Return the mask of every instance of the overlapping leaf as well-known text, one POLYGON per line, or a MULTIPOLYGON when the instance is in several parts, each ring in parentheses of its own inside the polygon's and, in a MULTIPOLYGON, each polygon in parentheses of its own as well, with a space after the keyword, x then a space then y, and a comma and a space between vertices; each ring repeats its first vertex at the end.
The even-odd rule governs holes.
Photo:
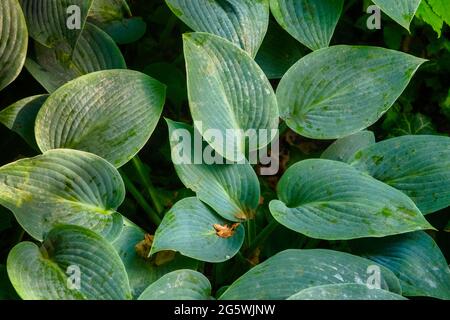
POLYGON ((31 300, 73 299, 80 300, 88 299, 99 300, 113 300, 130 299, 131 295, 126 271, 119 257, 110 244, 96 233, 77 226, 60 226, 50 231, 41 247, 31 242, 21 242, 13 248, 8 256, 7 267, 9 277, 14 287, 22 299, 31 300))
POLYGON ((206 300, 210 298, 211 290, 211 286, 208 279, 201 273, 191 270, 178 270, 165 275, 148 287, 139 298, 139 300, 206 300))
POLYGON ((288 300, 372 300, 407 300, 400 295, 384 290, 369 287, 365 284, 333 284, 331 285, 324 285, 305 289, 294 295, 288 298, 288 300))
POLYGON ((375 143, 375 137, 373 132, 369 131, 362 131, 343 138, 337 140, 326 149, 322 154, 321 158, 331 160, 339 161, 344 162, 348 162, 353 156, 356 152, 375 143))
POLYGON ((277 90, 277 95, 281 116, 290 128, 301 135, 316 139, 332 139, 344 137, 357 132, 369 126, 378 120, 394 103, 406 87, 416 70, 425 60, 411 56, 401 52, 376 47, 352 46, 339 45, 313 52, 299 60, 285 75, 282 79, 277 90))
POLYGON ((56 225, 64 224, 79 225, 93 230, 110 239, 117 237, 122 227, 122 216, 114 211, 123 201, 125 194, 123 183, 119 174, 116 169, 100 157, 84 152, 73 150, 58 149, 50 151, 34 158, 20 160, 0 168, 0 203, 12 211, 21 225, 30 235, 39 240, 56 225))
POLYGON ((174 205, 169 212, 166 213, 162 222, 156 232, 155 237, 151 251, 151 254, 165 250, 170 250, 177 251, 184 255, 198 260, 216 263, 225 261, 232 258, 239 250, 243 243, 244 239, 244 230, 242 226, 238 226, 235 230, 230 230, 230 234, 226 237, 218 235, 215 226, 220 226, 232 229, 232 223, 223 219, 212 210, 196 198, 185 198, 174 205))
POLYGON ((372 0, 380 9, 395 21, 403 27, 409 31, 410 24, 415 15, 418 8, 422 0, 372 0))
POLYGON ((269 20, 269 0, 263 0, 166 0, 167 4, 174 14, 195 31, 204 32, 215 34, 228 40, 249 53, 253 57, 255 57, 267 31, 269 20))
POLYGON ((189 103, 195 126, 213 148, 227 159, 238 161, 243 159, 245 154, 246 141, 254 142, 249 144, 249 151, 254 151, 265 147, 274 137, 273 131, 278 127, 278 111, 276 98, 272 88, 264 73, 254 61, 243 51, 228 41, 217 36, 205 33, 192 33, 184 35, 184 51, 187 70, 189 103), (205 132, 211 129, 218 131, 223 139, 205 136, 205 132), (267 139, 261 139, 262 135, 267 139))
POLYGON ((405 136, 394 138, 380 142, 356 153, 353 158, 352 165, 358 169, 368 173, 377 179, 407 194, 424 214, 431 213, 450 206, 450 138, 441 136, 418 135, 416 136, 405 136))
POLYGON ((27 52, 28 42, 28 33, 24 16, 19 4, 16 0, 2 0, 0 4, 0 88, 1 90, 13 81, 21 71, 24 64, 27 52))
POLYGON ((341 240, 365 237, 380 237, 424 229, 433 229, 411 200, 401 192, 363 173, 344 163, 327 160, 310 159, 297 163, 288 169, 278 184, 278 192, 279 200, 273 200, 270 204, 270 211, 277 221, 289 228, 313 238, 332 240, 341 240))
POLYGON ((294 37, 299 41, 312 50, 328 47, 342 11, 344 2, 343 0, 270 0, 271 11, 279 24, 294 37))
POLYGON ((399 279, 405 296, 426 296, 450 300, 450 270, 445 258, 437 245, 432 238, 423 232, 415 232, 381 239, 365 239, 354 244, 358 253, 388 268, 396 274, 399 279))
MULTIPOLYGON (((227 300, 286 299, 302 290, 313 287, 331 284, 366 284, 370 274, 367 273, 368 267, 374 265, 373 261, 345 253, 335 251, 318 249, 310 250, 297 250, 291 249, 279 253, 253 268, 233 283, 223 294, 220 299, 227 300)), ((399 281, 392 272, 385 268, 380 266, 381 276, 381 288, 400 294, 399 281)))
POLYGON ((87 23, 80 37, 74 50, 63 44, 53 48, 49 48, 38 43, 35 44, 36 56, 36 61, 29 58, 26 63, 27 70, 51 93, 67 82, 80 76, 97 71, 112 69, 125 69, 126 65, 123 57, 119 49, 112 39, 103 31, 91 23, 87 23))
MULTIPOLYGON (((172 160, 178 175, 183 183, 189 188, 196 192, 199 199, 203 201, 213 208, 219 215, 228 220, 233 221, 239 221, 243 219, 253 218, 259 202, 260 194, 260 188, 258 179, 252 167, 248 163, 242 164, 208 164, 204 162, 208 159, 200 159, 203 161, 196 162, 196 155, 212 154, 202 150, 195 149, 195 138, 200 139, 198 132, 194 133, 193 127, 180 123, 178 123, 168 120, 170 139, 172 151, 172 160)), ((209 146, 203 145, 207 148, 211 151, 209 146)))
POLYGON ((19 0, 22 7, 31 37, 35 40, 48 47, 54 47, 62 43, 67 43, 71 48, 75 48, 78 39, 84 27, 91 4, 95 0, 60 0, 56 1, 52 0, 19 0), (70 22, 70 29, 67 23, 70 22))
POLYGON ((80 77, 68 83, 53 93, 47 100, 41 109, 36 120, 36 138, 38 145, 42 151, 58 148, 69 148, 87 151, 98 155, 107 160, 115 166, 120 167, 132 158, 145 144, 159 121, 165 98, 165 86, 152 78, 138 72, 129 70, 108 70, 93 73, 80 77))
POLYGON ((156 281, 164 275, 178 269, 193 269, 197 268, 197 262, 189 258, 176 254, 172 260, 160 265, 155 260, 147 258, 143 255, 145 253, 139 253, 137 248, 144 239, 146 234, 139 228, 135 226, 125 225, 119 237, 114 241, 113 245, 124 263, 128 276, 133 297, 136 298, 151 284, 156 281))
POLYGON ((1 111, 0 114, 0 122, 11 130, 19 134, 29 145, 38 149, 35 138, 34 129, 36 117, 40 109, 49 95, 38 95, 22 99, 1 111))

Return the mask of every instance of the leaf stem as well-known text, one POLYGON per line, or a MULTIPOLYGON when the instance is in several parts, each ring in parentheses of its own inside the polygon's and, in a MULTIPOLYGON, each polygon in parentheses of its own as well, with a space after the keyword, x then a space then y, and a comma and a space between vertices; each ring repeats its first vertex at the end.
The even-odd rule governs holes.
POLYGON ((161 222, 161 218, 159 216, 151 207, 144 198, 139 191, 131 181, 125 174, 122 174, 122 177, 125 184, 126 188, 144 210, 148 216, 151 221, 158 226, 161 222))
POLYGON ((247 250, 247 254, 251 254, 262 244, 263 244, 272 233, 279 225, 279 224, 274 218, 256 237, 255 239, 250 245, 247 250))
POLYGON ((246 239, 247 247, 249 247, 254 240, 254 239, 256 235, 256 227, 254 218, 246 221, 246 239))
POLYGON ((136 155, 132 160, 132 162, 139 176, 140 180, 146 189, 152 201, 159 216, 163 213, 164 209, 164 207, 161 203, 157 195, 157 191, 153 185, 150 179, 146 175, 145 173, 143 164, 139 157, 136 155))

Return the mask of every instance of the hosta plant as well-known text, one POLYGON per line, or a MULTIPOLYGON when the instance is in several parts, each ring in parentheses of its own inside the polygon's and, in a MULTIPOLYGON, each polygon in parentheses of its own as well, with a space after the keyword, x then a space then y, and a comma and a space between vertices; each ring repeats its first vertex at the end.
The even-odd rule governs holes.
POLYGON ((112 0, 1 0, 0 7, 0 113, 1 130, 0 215, 0 298, 45 299, 202 299, 284 299, 295 300, 326 299, 401 300, 420 297, 450 299, 449 239, 450 173, 450 128, 448 120, 437 120, 423 105, 437 111, 449 88, 420 96, 419 80, 431 89, 447 71, 444 61, 450 47, 446 35, 449 19, 446 0, 390 0, 356 1, 332 0, 197 0, 136 1, 112 0), (425 30, 441 49, 415 42, 415 29, 425 30), (365 18, 378 19, 384 31, 366 30, 365 18), (374 18, 363 13, 369 5, 376 6, 374 18), (384 41, 366 40, 378 31, 384 41), (361 39, 350 38, 352 28, 360 31, 361 39))

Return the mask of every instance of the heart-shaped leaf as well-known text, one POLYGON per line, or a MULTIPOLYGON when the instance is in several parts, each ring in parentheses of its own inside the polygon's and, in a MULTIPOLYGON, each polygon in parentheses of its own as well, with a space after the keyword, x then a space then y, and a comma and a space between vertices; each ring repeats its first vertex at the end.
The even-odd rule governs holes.
POLYGON ((58 149, 50 151, 34 158, 25 159, 0 167, 0 203, 12 211, 21 225, 30 235, 39 240, 56 225, 64 224, 79 225, 93 230, 110 239, 116 238, 120 232, 123 224, 121 215, 115 212, 116 208, 121 204, 125 196, 125 189, 120 175, 114 167, 99 157, 82 151, 58 149))
POLYGON ((237 46, 248 52, 250 56, 255 57, 267 31, 269 20, 269 0, 229 0, 225 1, 221 0, 166 0, 167 4, 174 14, 195 31, 215 34, 232 42, 237 46))
POLYGON ((59 226, 50 231, 41 247, 31 242, 22 242, 15 246, 9 254, 7 262, 8 275, 14 287, 23 300, 43 300, 70 299, 82 300, 86 299, 93 300, 115 300, 130 299, 131 295, 126 272, 122 262, 112 246, 99 235, 89 230, 76 226, 59 226))
POLYGON ((425 60, 401 52, 375 47, 353 46, 339 45, 317 51, 302 58, 284 75, 277 89, 277 95, 281 116, 289 127, 300 135, 316 139, 334 139, 344 137, 366 128, 378 120, 393 104, 403 91, 418 68, 425 60))
POLYGON ((172 272, 165 275, 148 287, 139 298, 139 300, 207 300, 210 298, 211 290, 211 286, 209 280, 201 273, 191 270, 178 270, 173 272, 172 272))
POLYGON ((449 300, 450 298, 450 270, 446 260, 434 240, 424 232, 414 232, 380 239, 364 239, 354 243, 357 252, 365 257, 374 261, 388 268, 396 274, 399 279, 405 296, 426 296, 449 300))
POLYGON ((277 254, 253 268, 233 283, 223 294, 219 299, 226 300, 264 300, 268 299, 273 300, 286 299, 304 289, 323 285, 353 283, 362 284, 371 283, 370 277, 372 268, 379 268, 381 281, 380 285, 382 289, 388 290, 397 293, 401 291, 398 279, 391 271, 366 259, 342 252, 321 249, 305 250, 290 249, 277 254))
POLYGON ((41 109, 36 120, 36 139, 39 147, 43 152, 54 148, 67 148, 87 151, 98 155, 107 160, 115 166, 120 167, 131 159, 144 146, 158 123, 162 110, 165 98, 165 86, 152 78, 136 71, 126 70, 108 70, 93 73, 80 77, 66 84, 53 93, 47 100, 41 109))
POLYGON ((315 50, 328 47, 339 19, 343 8, 344 0, 270 0, 270 5, 272 13, 279 24, 295 38, 310 49, 315 50))
POLYGON ((332 144, 322 153, 321 158, 331 160, 339 161, 343 162, 347 162, 351 160, 356 152, 369 146, 375 144, 375 136, 373 132, 369 131, 362 131, 343 138, 337 140, 332 144))
POLYGON ((450 138, 442 136, 418 135, 416 136, 403 136, 383 141, 357 152, 352 160, 352 165, 358 169, 368 173, 377 179, 407 194, 424 214, 431 213, 450 206, 450 138))
POLYGON ((35 138, 34 131, 36 117, 43 104, 48 97, 48 95, 38 95, 22 99, 1 111, 0 114, 0 122, 10 129, 18 134, 31 146, 38 149, 35 138))
POLYGON ((198 260, 215 263, 222 262, 230 259, 238 252, 244 241, 244 230, 242 226, 230 223, 222 218, 199 200, 196 198, 186 198, 178 202, 166 213, 162 222, 156 232, 155 237, 151 251, 152 254, 165 250, 170 250, 177 251, 184 255, 198 260))
POLYGON ((410 24, 415 15, 418 8, 422 0, 372 0, 374 4, 375 4, 385 13, 395 21, 403 27, 409 31, 410 24))
POLYGON ((305 289, 294 295, 288 298, 288 300, 407 300, 400 295, 384 290, 373 288, 363 284, 333 284, 331 285, 324 285, 305 289))
POLYGON ((84 27, 91 4, 95 0, 19 0, 24 12, 25 17, 31 37, 40 43, 48 47, 54 47, 62 43, 67 43, 71 48, 75 48, 78 39, 84 27))
MULTIPOLYGON (((152 259, 146 258, 146 252, 140 252, 141 243, 145 248, 145 233, 138 227, 130 225, 125 225, 119 237, 112 243, 124 263, 128 276, 133 297, 137 298, 148 286, 156 281, 164 275, 175 270, 182 269, 196 269, 198 264, 196 261, 178 254, 174 256, 172 260, 160 265, 158 259, 152 259)), ((151 242, 149 245, 148 250, 150 250, 151 242)))
POLYGON ((52 92, 67 82, 83 75, 97 71, 112 69, 126 69, 126 65, 123 57, 119 49, 112 39, 103 31, 91 23, 87 23, 80 37, 74 50, 63 44, 53 48, 49 48, 38 43, 35 44, 36 60, 27 59, 26 65, 27 69, 33 76, 38 81, 46 88, 48 92, 52 92))
MULTIPOLYGON (((258 179, 252 167, 248 163, 238 164, 209 164, 196 162, 196 158, 195 154, 199 152, 202 157, 208 152, 194 148, 196 145, 195 139, 200 140, 200 146, 202 146, 202 139, 198 132, 194 133, 194 129, 188 125, 167 120, 169 128, 170 139, 172 151, 172 160, 178 175, 185 186, 197 193, 198 198, 203 201, 213 208, 216 212, 224 218, 231 221, 240 221, 244 219, 249 219, 254 217, 259 202, 260 194, 260 187, 258 179)), ((212 149, 208 146, 204 146, 207 148, 212 149)))
POLYGON ((332 240, 341 240, 365 237, 380 237, 424 229, 433 229, 410 199, 401 192, 355 169, 348 164, 328 160, 310 159, 298 163, 290 167, 283 176, 278 185, 278 195, 280 200, 274 200, 270 202, 270 210, 274 218, 280 223, 293 230, 314 238, 332 240))
POLYGON ((28 42, 28 33, 24 16, 20 6, 17 0, 2 0, 0 4, 0 72, 0 90, 1 90, 11 83, 19 74, 24 64, 27 52, 28 42))
POLYGON ((249 151, 256 151, 266 146, 275 136, 272 132, 278 128, 278 111, 276 98, 272 88, 264 73, 255 62, 245 52, 228 41, 217 36, 205 33, 192 33, 183 35, 188 82, 188 92, 190 108, 196 129, 202 134, 207 142, 220 154, 230 160, 239 161, 245 158, 246 141, 250 141, 249 151), (223 139, 215 139, 210 135, 205 136, 205 132, 211 130, 220 131, 223 139))

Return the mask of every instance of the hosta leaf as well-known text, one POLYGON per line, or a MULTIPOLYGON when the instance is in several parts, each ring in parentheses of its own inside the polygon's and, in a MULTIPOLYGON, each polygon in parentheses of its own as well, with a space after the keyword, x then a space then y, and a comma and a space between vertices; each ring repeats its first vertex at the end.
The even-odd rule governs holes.
MULTIPOLYGON (((248 300, 275 299, 286 299, 304 289, 323 285, 352 283, 365 284, 370 280, 370 267, 377 266, 371 260, 336 251, 318 249, 308 250, 300 250, 290 249, 277 254, 253 268, 233 283, 220 298, 224 300, 235 300, 244 299, 248 300)), ((380 265, 381 288, 387 290, 400 293, 400 286, 398 280, 392 272, 380 265)))
POLYGON ((76 226, 59 226, 52 230, 46 237, 44 242, 40 248, 35 244, 30 242, 22 242, 15 246, 9 254, 7 264, 8 274, 13 285, 21 298, 28 300, 85 299, 103 300, 130 299, 131 295, 126 272, 122 262, 112 246, 99 235, 89 230, 76 226), (79 283, 76 282, 79 275, 79 283))
POLYGON ((24 16, 19 4, 16 0, 2 0, 0 4, 0 88, 1 90, 11 83, 19 74, 24 64, 27 52, 28 42, 28 33, 24 16))
POLYGON ((437 245, 430 236, 423 232, 415 232, 381 239, 366 239, 359 241, 355 244, 358 253, 388 268, 396 274, 399 279, 405 296, 426 296, 444 299, 450 299, 450 271, 445 258, 437 245))
POLYGON ((147 29, 147 25, 145 21, 140 17, 132 17, 134 18, 125 19, 121 21, 113 21, 107 25, 103 27, 104 31, 108 33, 112 37, 116 43, 121 44, 128 44, 134 42, 138 40, 145 35, 147 29))
POLYGON ((44 104, 36 119, 36 138, 38 145, 42 151, 58 148, 67 148, 87 151, 98 155, 107 160, 115 166, 120 167, 131 159, 146 143, 157 124, 162 111, 165 97, 165 86, 152 78, 139 72, 128 70, 108 70, 93 73, 80 77, 68 83, 53 93, 44 104))
POLYGON ((282 79, 277 90, 277 95, 281 116, 286 122, 289 127, 301 135, 311 138, 320 139, 331 139, 340 138, 357 132, 369 126, 378 120, 394 103, 406 87, 416 70, 425 60, 400 52, 377 47, 351 46, 339 45, 317 51, 310 54, 299 60, 285 75, 282 79))
POLYGON ((302 57, 305 55, 307 49, 303 48, 301 44, 299 43, 282 29, 277 23, 270 23, 268 31, 255 59, 255 60, 269 79, 281 79, 288 69, 298 61, 302 57))
POLYGON ((326 159, 344 162, 348 162, 353 156, 356 152, 375 143, 375 136, 373 132, 369 131, 362 131, 343 138, 337 140, 326 149, 322 154, 321 158, 326 159))
POLYGON ((395 21, 403 27, 409 31, 410 24, 415 15, 418 8, 422 0, 372 0, 374 4, 375 4, 385 13, 395 21))
POLYGON ((90 8, 89 13, 88 19, 94 21, 98 23, 108 23, 112 21, 122 20, 126 17, 131 17, 131 12, 126 0, 94 0, 90 8))
POLYGON ((215 34, 228 40, 249 53, 253 57, 255 57, 267 31, 269 20, 269 0, 169 0, 165 1, 174 14, 195 31, 204 32, 215 34))
POLYGON ((53 48, 46 47, 37 43, 35 44, 36 56, 36 61, 27 60, 26 66, 29 72, 51 93, 67 82, 80 76, 97 71, 112 69, 126 69, 126 65, 123 57, 119 49, 112 39, 103 31, 94 25, 87 22, 85 27, 73 52, 72 49, 63 45, 53 48))
POLYGON ((56 1, 52 0, 19 0, 23 10, 31 37, 40 43, 48 47, 53 47, 62 43, 68 43, 71 48, 75 47, 79 37, 84 27, 90 6, 94 0, 60 0, 56 1))
POLYGON ((50 151, 34 158, 25 159, 0 167, 0 203, 12 211, 21 225, 30 235, 39 240, 56 225, 63 224, 79 225, 93 230, 110 239, 117 237, 122 227, 122 217, 114 211, 123 201, 125 194, 123 183, 119 174, 116 169, 104 160, 95 155, 79 151, 59 149, 50 151))
MULTIPOLYGON (((272 134, 271 129, 278 128, 278 111, 276 98, 272 88, 264 73, 254 61, 243 51, 228 41, 217 36, 204 33, 192 33, 184 35, 184 50, 186 62, 190 110, 197 129, 203 136, 206 130, 213 129, 220 131, 226 142, 222 143, 220 139, 204 138, 218 153, 231 160, 241 160, 245 153, 246 138, 239 130, 246 132, 250 129, 254 132, 249 132, 250 140, 256 139, 262 129, 268 130, 268 135, 272 134), (225 149, 221 144, 226 144, 225 149)), ((272 139, 258 139, 257 144, 249 147, 250 151, 254 151, 266 146, 272 139)))
POLYGON ((144 240, 145 234, 141 229, 135 226, 125 225, 119 237, 113 242, 113 246, 119 254, 126 268, 132 292, 134 298, 136 298, 151 284, 164 275, 178 269, 197 269, 197 262, 191 259, 177 254, 172 260, 159 266, 153 259, 145 258, 138 253, 137 248, 138 244, 144 240))
POLYGON ((327 160, 310 159, 298 163, 290 167, 283 176, 278 185, 278 195, 280 200, 274 200, 270 202, 270 210, 274 218, 280 223, 293 230, 314 238, 332 240, 341 240, 365 237, 380 237, 423 229, 433 229, 410 199, 401 192, 363 173, 344 163, 327 160))
POLYGON ((363 284, 334 284, 332 285, 324 285, 305 289, 288 298, 288 300, 407 300, 400 295, 384 290, 369 287, 363 284))
POLYGON ((257 176, 250 164, 211 164, 209 165, 205 163, 195 164, 195 152, 202 152, 194 149, 194 141, 199 134, 194 132, 193 127, 183 124, 167 120, 169 128, 170 139, 172 151, 172 160, 178 175, 185 186, 196 192, 199 199, 203 201, 213 208, 216 212, 224 218, 231 221, 238 221, 254 217, 259 201, 260 195, 260 188, 257 176))
POLYGON ((165 275, 148 287, 139 298, 139 300, 207 300, 210 298, 211 290, 211 286, 208 279, 201 273, 191 270, 178 270, 165 275))
POLYGON ((278 23, 295 38, 310 49, 315 50, 328 47, 342 11, 344 0, 270 0, 270 4, 271 10, 278 23))
POLYGON ((13 131, 20 135, 29 145, 38 149, 35 138, 34 131, 34 127, 37 114, 48 96, 49 95, 38 95, 22 99, 1 111, 0 114, 0 122, 13 131))
POLYGON ((418 136, 403 136, 383 141, 371 146, 356 153, 353 160, 352 165, 358 169, 368 173, 377 179, 407 194, 424 214, 431 213, 450 206, 450 137, 421 135, 418 136))
POLYGON ((198 199, 193 198, 186 198, 176 203, 165 216, 157 230, 151 251, 151 254, 165 250, 170 250, 177 251, 184 255, 198 260, 215 263, 225 261, 230 259, 238 252, 244 241, 244 228, 240 225, 227 238, 219 236, 214 226, 227 226, 231 227, 231 223, 223 219, 198 199))

